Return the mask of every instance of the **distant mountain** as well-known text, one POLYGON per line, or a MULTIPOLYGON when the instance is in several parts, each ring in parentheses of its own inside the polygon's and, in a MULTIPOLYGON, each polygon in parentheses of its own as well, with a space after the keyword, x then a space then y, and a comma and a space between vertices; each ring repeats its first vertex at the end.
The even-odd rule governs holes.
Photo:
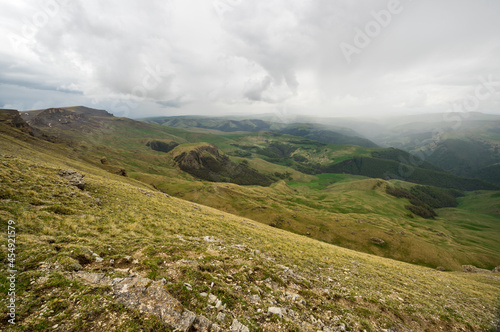
MULTIPOLYGON (((420 156, 445 170, 461 176, 474 177, 489 181, 500 178, 497 167, 490 167, 500 162, 500 116, 478 113, 449 113, 430 115, 426 118, 419 116, 407 118, 407 120, 418 120, 418 122, 408 122, 389 128, 386 133, 379 135, 373 139, 383 146, 392 146, 420 156)), ((493 180, 494 183, 499 184, 498 180, 493 180)))
POLYGON ((377 145, 368 139, 361 137, 362 136, 351 129, 343 127, 310 123, 294 123, 288 124, 266 121, 258 119, 252 119, 236 120, 224 118, 197 117, 192 116, 184 117, 162 117, 141 119, 143 121, 168 126, 188 129, 191 128, 201 128, 221 131, 222 132, 249 132, 270 131, 298 136, 329 144, 343 144, 356 145, 364 147, 377 147, 377 145))
POLYGON ((295 136, 298 136, 324 143, 331 144, 352 145, 356 145, 369 148, 376 147, 378 145, 367 139, 355 135, 357 134, 351 130, 351 135, 344 134, 349 131, 344 128, 343 133, 330 129, 326 126, 311 124, 291 124, 279 130, 279 132, 295 136))

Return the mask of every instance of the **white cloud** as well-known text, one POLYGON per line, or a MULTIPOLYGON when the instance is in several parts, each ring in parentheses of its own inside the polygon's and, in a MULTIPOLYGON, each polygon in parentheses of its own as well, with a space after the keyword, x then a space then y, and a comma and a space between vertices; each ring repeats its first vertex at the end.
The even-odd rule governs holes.
MULTIPOLYGON (((390 2, 381 0, 364 2, 318 0, 300 1, 271 0, 267 1, 220 0, 117 1, 20 0, 0 3, 0 43, 11 46, 0 51, 0 103, 19 106, 24 109, 81 103, 131 116, 194 113, 198 114, 286 112, 325 115, 358 115, 378 113, 411 113, 417 111, 447 111, 450 103, 473 91, 480 77, 491 75, 500 82, 500 39, 496 36, 500 30, 500 4, 489 0, 400 1, 401 11, 363 48, 347 62, 339 47, 340 43, 354 43, 357 29, 363 30, 374 19, 373 12, 386 11, 390 2)), ((480 103, 478 111, 498 112, 499 93, 480 103)))

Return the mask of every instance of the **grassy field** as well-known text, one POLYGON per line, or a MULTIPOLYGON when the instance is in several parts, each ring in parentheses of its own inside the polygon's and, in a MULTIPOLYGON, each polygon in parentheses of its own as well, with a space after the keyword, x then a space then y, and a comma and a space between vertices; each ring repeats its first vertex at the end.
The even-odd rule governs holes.
MULTIPOLYGON (((252 331, 316 331, 323 327, 336 328, 343 324, 350 331, 378 331, 382 329, 409 329, 423 331, 487 331, 492 328, 497 315, 500 278, 492 274, 467 274, 459 272, 439 272, 432 269, 353 251, 263 224, 246 218, 166 195, 137 180, 112 174, 81 159, 78 154, 64 147, 50 144, 7 129, 0 136, 0 183, 2 190, 0 217, 0 227, 6 230, 8 219, 16 222, 17 311, 15 327, 0 321, 0 329, 7 331, 85 330, 104 331, 169 331, 161 321, 115 302, 109 288, 88 285, 75 277, 75 270, 103 273, 111 278, 137 275, 156 280, 165 279, 169 292, 187 308, 216 322, 217 311, 206 311, 207 298, 199 295, 203 292, 214 294, 226 305, 225 318, 218 321, 225 331, 236 318, 252 331), (71 168, 84 173, 87 184, 84 192, 70 185, 58 175, 59 170, 71 168), (287 313, 282 317, 267 314, 269 306, 285 308, 287 313), (95 261, 92 252, 103 258, 101 262, 95 261), (258 295, 258 301, 251 301, 251 295, 258 295), (184 283, 190 283, 192 290, 187 289, 184 283), (114 266, 111 259, 121 264, 114 266)), ((304 216, 316 210, 329 216, 340 215, 354 228, 360 215, 384 229, 389 221, 373 217, 371 210, 388 199, 382 189, 383 181, 359 179, 353 182, 341 177, 314 196, 306 197, 311 192, 298 185, 293 188, 282 182, 271 188, 252 187, 244 194, 261 195, 261 204, 279 210, 288 200, 291 210, 299 205, 304 216), (359 205, 358 211, 345 215, 335 211, 342 205, 359 205), (277 193, 289 199, 280 202, 271 198, 277 193), (363 205, 360 200, 370 197, 375 204, 363 205), (305 201, 301 204, 293 202, 293 197, 302 196, 305 201), (315 205, 332 208, 318 209, 315 205)), ((229 191, 231 195, 242 194, 234 184, 205 184, 202 190, 229 191)), ((7 303, 7 273, 3 268, 0 273, 0 303, 4 309, 7 303)), ((485 209, 466 197, 464 212, 471 208, 485 209)), ((6 264, 7 248, 2 246, 0 252, 2 264, 6 264)))
MULTIPOLYGON (((72 130, 71 135, 76 135, 71 145, 75 156, 96 166, 105 169, 100 160, 105 156, 112 167, 124 168, 130 178, 143 182, 171 195, 237 215, 326 242, 368 253, 432 267, 442 266, 449 270, 459 270, 464 263, 490 269, 500 264, 500 248, 495 239, 500 237, 500 230, 493 225, 499 224, 500 216, 497 211, 495 197, 488 198, 495 192, 486 192, 476 199, 478 207, 474 207, 472 194, 460 200, 458 208, 438 210, 438 219, 430 220, 410 215, 405 208, 409 200, 395 198, 385 193, 386 186, 395 184, 409 188, 412 184, 395 180, 387 181, 346 174, 305 174, 285 165, 264 160, 265 156, 252 152, 251 158, 231 157, 236 164, 247 159, 251 167, 265 174, 289 174, 288 178, 269 187, 247 186, 201 181, 177 168, 173 160, 174 154, 204 142, 214 144, 227 154, 250 147, 264 149, 274 142, 298 147, 290 155, 299 155, 321 164, 340 162, 349 158, 370 156, 372 152, 381 150, 343 145, 329 145, 291 136, 263 132, 253 133, 229 133, 219 134, 191 132, 182 129, 137 122, 129 119, 109 117, 101 119, 100 128, 91 127, 81 133, 72 130), (168 153, 154 151, 145 144, 154 139, 175 141, 183 145, 168 153), (479 226, 469 233, 463 226, 465 220, 470 220, 479 226), (384 247, 373 243, 371 238, 379 238, 385 241, 384 247)), ((51 128, 54 135, 61 132, 61 128, 51 128)))

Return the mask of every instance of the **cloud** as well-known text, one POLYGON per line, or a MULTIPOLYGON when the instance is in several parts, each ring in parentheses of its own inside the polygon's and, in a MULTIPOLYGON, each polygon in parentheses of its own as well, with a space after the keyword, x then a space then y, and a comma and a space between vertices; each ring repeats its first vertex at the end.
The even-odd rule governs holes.
MULTIPOLYGON (((500 26, 500 3, 488 0, 468 1, 400 1, 398 14, 392 14, 387 24, 379 24, 376 17, 390 10, 390 1, 359 2, 318 0, 314 1, 284 0, 255 1, 231 0, 175 0, 142 2, 137 0, 82 1, 52 0, 47 2, 22 0, 0 4, 0 43, 11 46, 0 51, 0 100, 7 105, 22 105, 27 108, 55 106, 75 102, 133 116, 192 113, 201 114, 287 112, 327 115, 363 115, 375 112, 404 113, 448 110, 448 104, 475 90, 479 77, 492 76, 500 82, 500 41, 497 36, 500 26), (349 63, 339 46, 343 43, 354 45, 360 33, 370 32, 369 43, 353 54, 349 63), (376 23, 380 25, 378 33, 373 33, 376 23)), ((498 112, 499 92, 480 102, 479 111, 498 112)))

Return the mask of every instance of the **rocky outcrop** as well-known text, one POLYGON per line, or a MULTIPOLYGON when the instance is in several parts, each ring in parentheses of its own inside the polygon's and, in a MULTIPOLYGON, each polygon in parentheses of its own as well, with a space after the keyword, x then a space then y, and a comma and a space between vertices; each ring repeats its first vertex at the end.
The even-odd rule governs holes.
POLYGON ((4 109, 0 109, 0 123, 4 123, 10 126, 18 129, 23 132, 27 133, 33 136, 33 129, 26 123, 17 110, 4 109))
POLYGON ((74 186, 82 190, 84 190, 86 185, 86 181, 84 179, 82 174, 73 170, 67 169, 69 170, 63 170, 59 171, 58 175, 64 178, 69 181, 70 185, 74 186))
POLYGON ((66 107, 64 108, 50 108, 42 110, 22 112, 21 114, 26 121, 31 125, 38 128, 53 127, 57 127, 85 129, 102 127, 99 120, 100 117, 112 117, 113 115, 103 110, 100 110, 83 107, 66 107))
POLYGON ((462 268, 463 272, 470 273, 491 273, 492 271, 485 269, 478 268, 472 265, 462 265, 462 268))
POLYGON ((190 148, 188 151, 184 146, 180 149, 174 149, 174 160, 180 169, 194 176, 204 180, 215 182, 229 182, 241 185, 254 185, 269 186, 274 182, 269 177, 251 168, 244 162, 237 164, 231 161, 228 156, 221 152, 216 146, 209 144, 203 144, 190 148))
POLYGON ((184 308, 181 303, 168 292, 163 281, 154 281, 150 279, 138 277, 120 278, 111 279, 102 273, 89 273, 80 271, 75 276, 85 283, 101 287, 110 286, 112 290, 113 296, 117 302, 129 308, 136 309, 145 313, 154 315, 158 317, 168 326, 176 331, 188 331, 192 332, 197 331, 203 332, 220 331, 220 327, 216 323, 212 323, 208 318, 194 313, 184 308))
POLYGON ((374 237, 373 237, 369 240, 373 243, 380 246, 384 246, 386 242, 382 239, 374 237))

